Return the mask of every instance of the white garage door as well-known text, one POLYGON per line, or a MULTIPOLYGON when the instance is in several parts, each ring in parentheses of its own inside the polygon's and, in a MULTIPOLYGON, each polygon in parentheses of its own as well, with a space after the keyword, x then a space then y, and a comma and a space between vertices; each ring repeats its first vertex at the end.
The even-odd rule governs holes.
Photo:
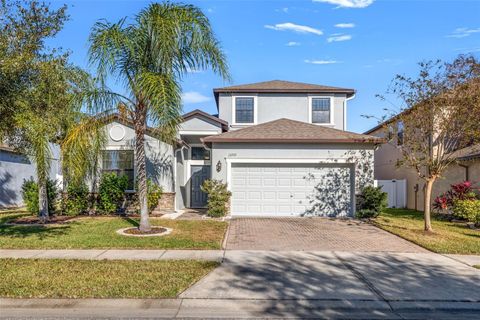
POLYGON ((231 206, 231 215, 278 216, 343 216, 351 215, 352 201, 352 168, 346 165, 292 164, 256 164, 232 163, 231 188, 232 193, 231 206))

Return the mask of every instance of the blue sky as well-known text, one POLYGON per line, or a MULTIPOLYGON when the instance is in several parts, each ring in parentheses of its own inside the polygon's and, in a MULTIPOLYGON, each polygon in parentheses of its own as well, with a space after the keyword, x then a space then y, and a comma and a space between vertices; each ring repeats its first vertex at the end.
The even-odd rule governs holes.
MULTIPOLYGON (((215 32, 220 40, 227 55, 234 84, 248 83, 278 79, 353 88, 357 90, 356 98, 350 101, 348 107, 348 131, 363 132, 378 123, 375 119, 364 119, 361 115, 383 115, 385 107, 392 108, 374 96, 384 93, 395 74, 415 74, 418 61, 432 59, 450 60, 461 53, 472 53, 480 56, 480 1, 413 1, 366 0, 226 1, 206 1, 188 1, 200 7, 210 19, 215 32)), ((72 51, 72 62, 88 70, 87 52, 88 46, 87 39, 92 26, 99 18, 114 21, 126 16, 132 17, 151 1, 81 1, 67 1, 71 19, 61 33, 50 44, 72 51)), ((229 85, 210 72, 191 73, 183 80, 184 112, 198 108, 211 113, 217 112, 211 88, 229 85)), ((60 6, 65 1, 54 1, 53 6, 60 6)))

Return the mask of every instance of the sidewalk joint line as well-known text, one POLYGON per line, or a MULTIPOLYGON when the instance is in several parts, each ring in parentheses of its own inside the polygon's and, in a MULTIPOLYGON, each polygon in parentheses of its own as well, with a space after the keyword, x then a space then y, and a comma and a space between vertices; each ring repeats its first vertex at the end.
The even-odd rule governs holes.
POLYGON ((111 249, 107 249, 103 251, 94 257, 93 256, 93 260, 99 260, 98 258, 105 253, 111 249))
POLYGON ((163 256, 167 253, 168 250, 167 249, 163 250, 163 251, 158 258, 160 260, 161 260, 163 256))
POLYGON ((374 294, 381 298, 381 300, 387 304, 392 312, 400 318, 405 319, 402 315, 396 312, 391 304, 387 298, 382 294, 380 290, 379 290, 362 274, 358 271, 344 259, 337 254, 337 253, 333 251, 333 255, 349 270, 353 273, 353 275, 366 285, 374 294))
POLYGON ((174 316, 172 317, 176 319, 177 318, 179 313, 180 313, 181 308, 183 304, 183 298, 181 298, 181 300, 177 310, 174 316))

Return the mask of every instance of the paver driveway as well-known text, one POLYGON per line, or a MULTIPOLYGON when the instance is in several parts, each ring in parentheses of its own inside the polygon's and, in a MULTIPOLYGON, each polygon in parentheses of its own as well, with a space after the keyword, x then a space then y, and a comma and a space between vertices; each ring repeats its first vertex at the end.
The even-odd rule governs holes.
POLYGON ((362 252, 401 252, 420 253, 428 251, 412 243, 373 226, 356 220, 346 219, 311 218, 234 218, 230 223, 228 237, 226 246, 227 250, 258 250, 281 251, 339 251, 362 252))

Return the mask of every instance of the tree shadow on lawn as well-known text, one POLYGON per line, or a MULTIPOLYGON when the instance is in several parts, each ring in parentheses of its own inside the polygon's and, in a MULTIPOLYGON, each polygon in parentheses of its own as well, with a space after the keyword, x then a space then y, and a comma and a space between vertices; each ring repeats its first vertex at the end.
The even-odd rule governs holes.
POLYGON ((139 225, 139 222, 134 219, 130 217, 122 217, 122 221, 123 220, 127 222, 133 226, 131 227, 137 227, 138 229, 139 225))
POLYGON ((43 240, 47 238, 55 237, 67 234, 71 227, 67 225, 56 226, 50 225, 45 226, 39 225, 34 225, 30 226, 24 225, 0 225, 0 237, 21 238, 26 238, 32 236, 36 236, 39 240, 43 240))
POLYGON ((415 255, 378 253, 368 254, 337 253, 341 259, 332 254, 307 252, 291 254, 250 252, 246 254, 232 257, 227 256, 226 261, 217 269, 190 289, 185 292, 186 297, 191 298, 258 299, 263 301, 262 311, 271 316, 321 317, 326 315, 325 308, 329 309, 329 304, 344 303, 344 307, 353 301, 361 303, 380 301, 384 298, 388 301, 457 301, 480 302, 480 273, 472 268, 459 263, 453 263, 450 259, 435 255, 415 255), (376 293, 369 287, 375 287, 376 293), (381 297, 376 292, 381 292, 381 297))

